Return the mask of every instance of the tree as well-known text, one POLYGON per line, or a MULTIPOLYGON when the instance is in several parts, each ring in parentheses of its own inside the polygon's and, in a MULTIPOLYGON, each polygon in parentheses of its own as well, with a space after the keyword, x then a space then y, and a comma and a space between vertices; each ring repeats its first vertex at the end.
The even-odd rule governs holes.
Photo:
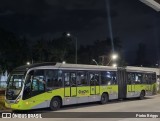
POLYGON ((135 65, 140 66, 150 66, 150 62, 146 59, 146 45, 143 43, 139 43, 138 46, 137 53, 136 51, 137 56, 135 61, 135 65))
POLYGON ((52 61, 59 62, 66 61, 72 63, 74 62, 74 52, 75 48, 74 43, 72 38, 67 37, 65 33, 63 33, 62 36, 61 36, 58 38, 51 40, 53 41, 48 42, 49 46, 48 45, 49 49, 49 60, 52 61))
POLYGON ((1 69, 4 73, 7 70, 9 72, 16 67, 22 65, 26 59, 27 55, 26 51, 27 47, 27 42, 26 44, 25 40, 21 39, 18 37, 13 33, 7 31, 3 29, 0 29, 0 38, 1 42, 0 47, 0 63, 1 69))
POLYGON ((32 58, 34 61, 35 62, 43 62, 48 60, 48 47, 46 46, 48 46, 45 40, 41 39, 39 40, 35 41, 37 42, 32 46, 32 58))
MULTIPOLYGON (((82 46, 80 47, 78 53, 79 61, 80 63, 91 64, 96 64, 92 62, 92 59, 94 59, 98 61, 100 56, 104 56, 106 57, 105 60, 106 65, 110 60, 110 56, 112 52, 111 40, 108 38, 105 40, 97 40, 92 44, 94 45, 82 46)), ((122 43, 119 38, 114 38, 114 45, 115 49, 114 47, 116 53, 118 53, 119 57, 122 56, 120 57, 122 58, 119 58, 119 62, 121 65, 125 64, 125 63, 122 52, 122 43)), ((100 60, 99 62, 100 66, 102 63, 100 60)))

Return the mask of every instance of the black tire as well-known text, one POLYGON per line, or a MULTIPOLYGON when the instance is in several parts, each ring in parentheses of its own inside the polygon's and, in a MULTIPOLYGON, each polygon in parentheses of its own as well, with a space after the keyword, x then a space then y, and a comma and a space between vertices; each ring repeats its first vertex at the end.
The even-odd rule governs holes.
POLYGON ((145 96, 145 92, 143 91, 141 91, 139 99, 142 100, 143 100, 145 96))
POLYGON ((100 103, 102 104, 106 104, 109 100, 108 94, 104 93, 103 93, 101 97, 101 99, 100 103))
POLYGON ((52 99, 50 103, 50 109, 53 111, 57 110, 61 107, 62 103, 60 99, 61 98, 56 97, 52 98, 52 99))

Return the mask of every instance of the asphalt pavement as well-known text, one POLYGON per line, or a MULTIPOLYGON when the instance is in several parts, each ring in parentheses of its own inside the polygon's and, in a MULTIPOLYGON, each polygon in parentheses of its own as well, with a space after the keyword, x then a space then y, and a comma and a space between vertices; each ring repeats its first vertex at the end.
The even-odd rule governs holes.
MULTIPOLYGON (((115 100, 111 101, 107 104, 103 105, 101 105, 98 103, 90 103, 82 104, 67 106, 62 107, 60 110, 56 111, 51 111, 48 109, 42 109, 30 111, 30 113, 38 113, 44 115, 50 114, 49 115, 51 118, 39 119, 24 119, 22 120, 36 121, 34 120, 42 121, 40 120, 51 121, 111 121, 109 120, 114 121, 160 121, 160 95, 154 95, 156 96, 147 97, 143 100, 133 99, 119 100, 115 100), (148 113, 153 114, 153 117, 151 118, 139 118, 145 112, 148 113), (67 116, 65 115, 69 115, 73 113, 76 116, 73 118, 66 118, 67 116), (129 119, 131 111, 132 113, 134 112, 135 114, 135 118, 130 118, 129 119), (57 118, 53 118, 55 114, 57 113, 59 115, 61 115, 57 118), (154 116, 157 112, 159 113, 158 118, 155 118, 154 116), (120 116, 122 118, 114 118, 119 116, 116 115, 124 115, 124 118, 120 116), (101 116, 103 117, 95 118, 99 116, 98 114, 104 114, 101 116), (106 118, 107 116, 107 115, 111 118, 106 118), (94 113, 97 112, 97 115, 94 113), (115 114, 117 113, 119 113, 119 114, 115 114), (125 117, 129 116, 128 117, 128 118, 125 117), (138 118, 136 118, 137 115, 138 118), (138 113, 141 112, 143 113, 138 113), (107 114, 110 113, 109 115, 107 114)), ((12 119, 12 121, 16 121, 21 119, 12 119)), ((7 120, 11 120, 9 119, 4 119, 7 120)))

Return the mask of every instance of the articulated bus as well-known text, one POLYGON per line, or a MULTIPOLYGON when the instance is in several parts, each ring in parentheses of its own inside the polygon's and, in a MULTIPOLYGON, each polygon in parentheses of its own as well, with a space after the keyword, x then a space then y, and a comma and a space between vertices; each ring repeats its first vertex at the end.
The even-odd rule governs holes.
POLYGON ((13 110, 27 110, 50 107, 51 110, 58 110, 61 106, 75 104, 91 102, 98 102, 98 101, 102 104, 106 104, 110 100, 116 99, 135 98, 144 99, 145 96, 149 96, 153 94, 154 86, 156 82, 156 72, 141 70, 142 71, 131 69, 129 68, 104 66, 90 65, 73 64, 51 63, 41 63, 37 64, 22 66, 17 68, 9 75, 7 83, 6 93, 5 100, 5 104, 7 108, 11 108, 13 110))

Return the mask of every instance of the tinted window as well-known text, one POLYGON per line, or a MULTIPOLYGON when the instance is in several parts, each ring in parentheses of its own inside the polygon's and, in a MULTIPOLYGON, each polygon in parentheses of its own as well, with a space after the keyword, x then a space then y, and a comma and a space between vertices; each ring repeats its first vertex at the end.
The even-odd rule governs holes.
POLYGON ((80 71, 82 72, 78 72, 77 75, 77 85, 80 86, 87 86, 88 85, 87 76, 86 72, 80 71))
POLYGON ((46 83, 44 75, 44 70, 33 70, 29 72, 26 78, 24 90, 23 97, 23 99, 27 99, 33 96, 43 93, 45 90, 45 85, 46 83))
POLYGON ((143 75, 140 73, 135 73, 135 78, 134 83, 137 84, 141 84, 143 79, 143 75))
POLYGON ((71 73, 71 77, 70 81, 72 82, 70 82, 71 86, 76 86, 76 73, 71 73))
POLYGON ((130 71, 127 75, 128 79, 127 80, 128 84, 132 84, 134 82, 135 78, 135 74, 131 72, 130 71))
POLYGON ((152 74, 152 83, 156 83, 156 73, 154 74, 152 74))
POLYGON ((44 77, 45 79, 44 74, 44 70, 35 70, 33 76, 33 78, 31 75, 32 83, 32 91, 41 91, 39 92, 44 91, 45 91, 45 82, 46 84, 44 77))
POLYGON ((134 72, 130 72, 126 75, 128 75, 128 79, 127 80, 128 84, 142 84, 144 80, 143 79, 143 74, 141 73, 136 73, 138 72, 132 73, 134 72))
POLYGON ((66 86, 70 86, 70 80, 69 82, 70 76, 70 74, 68 73, 64 73, 64 85, 66 86))
POLYGON ((90 73, 89 76, 90 84, 91 86, 98 85, 99 85, 99 81, 100 83, 99 78, 99 74, 97 73, 90 73))
POLYGON ((147 83, 147 84, 151 84, 152 80, 152 75, 150 74, 145 74, 145 79, 147 83))
POLYGON ((62 87, 62 71, 60 70, 47 70, 45 71, 47 86, 49 88, 57 88, 62 87))
POLYGON ((101 72, 101 84, 104 85, 113 85, 117 84, 116 73, 116 72, 111 71, 107 71, 105 72, 101 72))

